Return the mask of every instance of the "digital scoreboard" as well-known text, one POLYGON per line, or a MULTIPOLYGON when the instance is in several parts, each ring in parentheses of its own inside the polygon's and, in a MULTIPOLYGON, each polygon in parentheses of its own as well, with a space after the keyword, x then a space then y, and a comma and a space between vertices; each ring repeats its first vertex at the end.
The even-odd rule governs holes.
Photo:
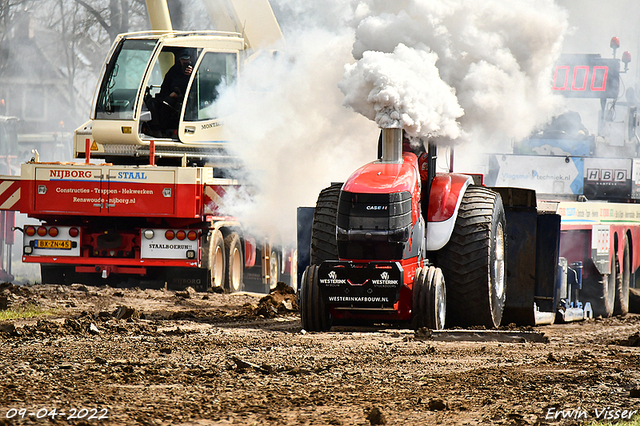
POLYGON ((619 59, 605 59, 596 54, 563 54, 555 66, 553 76, 553 91, 567 97, 590 98, 618 98, 620 65, 619 59))

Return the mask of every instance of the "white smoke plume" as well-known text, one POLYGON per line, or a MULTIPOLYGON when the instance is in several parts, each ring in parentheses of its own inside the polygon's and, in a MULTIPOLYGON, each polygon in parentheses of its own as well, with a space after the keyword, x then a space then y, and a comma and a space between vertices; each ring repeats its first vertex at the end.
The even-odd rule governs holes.
POLYGON ((345 104, 384 127, 399 123, 409 134, 432 139, 440 144, 468 140, 521 138, 527 136, 535 127, 544 123, 561 107, 562 100, 551 93, 551 68, 558 57, 567 25, 566 12, 551 0, 489 0, 482 2, 463 0, 407 0, 395 2, 370 0, 361 2, 356 12, 359 19, 353 53, 358 62, 347 66, 340 88, 345 94, 345 104))
POLYGON ((353 43, 353 33, 318 27, 308 27, 304 30, 286 33, 286 46, 278 46, 279 54, 262 56, 247 63, 242 75, 242 85, 226 102, 235 113, 226 120, 224 128, 230 141, 229 149, 242 160, 244 165, 240 179, 250 184, 251 188, 227 194, 224 199, 225 209, 238 218, 249 231, 258 236, 268 236, 273 240, 283 239, 283 243, 294 244, 296 236, 296 211, 298 206, 314 206, 319 192, 333 182, 343 181, 359 166, 376 158, 378 129, 376 125, 353 111, 342 106, 342 94, 337 86, 342 76, 344 64, 352 60, 350 50, 353 43))
POLYGON ((429 137, 442 144, 471 140, 524 137, 537 125, 547 121, 560 104, 550 91, 550 68, 559 53, 563 35, 567 25, 564 11, 550 0, 488 0, 481 2, 466 0, 363 0, 347 2, 343 0, 321 0, 314 2, 295 0, 270 0, 286 39, 276 56, 266 55, 245 65, 240 93, 231 102, 234 113, 225 123, 230 148, 244 163, 242 180, 253 183, 253 190, 228 194, 225 198, 229 213, 238 217, 246 227, 259 236, 282 236, 285 243, 294 243, 296 233, 296 207, 313 206, 320 190, 333 182, 342 182, 358 167, 376 158, 379 126, 400 125, 413 135, 429 137))

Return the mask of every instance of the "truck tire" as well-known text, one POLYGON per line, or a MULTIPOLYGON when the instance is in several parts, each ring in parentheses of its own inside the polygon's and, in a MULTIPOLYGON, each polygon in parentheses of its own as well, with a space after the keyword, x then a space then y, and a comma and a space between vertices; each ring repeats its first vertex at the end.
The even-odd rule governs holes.
MULTIPOLYGON (((617 276, 616 285, 616 290, 613 315, 626 315, 629 311, 629 291, 631 279, 631 261, 629 240, 627 235, 624 236, 624 245, 622 259, 622 272, 617 276)), ((616 252, 616 267, 619 271, 619 259, 616 252)))
POLYGON ((276 250, 272 250, 270 253, 269 262, 269 279, 268 281, 269 285, 268 292, 275 289, 280 279, 280 261, 279 256, 276 250))
POLYGON ((412 321, 413 328, 417 330, 424 327, 434 330, 440 330, 444 328, 446 319, 446 291, 444 277, 440 268, 430 266, 419 270, 414 281, 413 296, 412 321))
POLYGON ((587 278, 583 280, 583 286, 579 293, 579 298, 582 303, 590 303, 592 308, 594 317, 598 317, 607 318, 612 316, 614 309, 616 289, 617 275, 615 266, 611 268, 611 274, 600 274, 591 262, 593 272, 587 278))
POLYGON ((447 313, 446 320, 448 325, 496 327, 500 325, 506 297, 506 221, 504 209, 500 195, 488 188, 470 185, 463 196, 450 240, 436 255, 446 281, 447 313))
POLYGON ((244 290, 243 276, 244 268, 244 261, 240 238, 238 234, 232 231, 224 240, 224 245, 226 262, 225 287, 231 293, 239 292, 244 290))
POLYGON ((300 296, 300 311, 302 328, 308 331, 317 331, 321 332, 330 330, 331 326, 331 319, 328 308, 321 296, 317 274, 318 269, 318 265, 310 265, 305 270, 302 277, 300 296))
POLYGON ((338 259, 338 253, 336 237, 337 210, 340 191, 343 183, 334 183, 329 187, 322 190, 318 197, 314 214, 312 229, 310 259, 310 265, 319 265, 326 260, 333 260, 338 259))
POLYGON ((292 251, 291 260, 290 282, 290 286, 296 293, 298 290, 298 286, 297 257, 297 249, 296 249, 292 251))
POLYGON ((202 264, 207 273, 207 281, 208 289, 223 289, 226 275, 226 267, 224 241, 222 234, 218 229, 210 233, 208 240, 203 243, 203 259, 202 264))

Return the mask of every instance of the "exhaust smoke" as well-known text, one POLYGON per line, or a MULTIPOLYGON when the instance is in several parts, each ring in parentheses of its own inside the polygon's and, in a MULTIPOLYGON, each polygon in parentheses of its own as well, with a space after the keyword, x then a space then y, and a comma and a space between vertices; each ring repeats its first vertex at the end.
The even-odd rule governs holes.
POLYGON ((410 135, 429 139, 440 145, 449 145, 465 141, 520 138, 527 136, 535 127, 546 122, 563 105, 560 97, 552 94, 550 80, 552 66, 557 59, 567 26, 566 12, 551 0, 519 0, 513 1, 491 0, 481 3, 462 0, 406 0, 400 2, 360 1, 360 14, 352 53, 357 62, 346 66, 344 77, 339 86, 345 95, 344 103, 382 127, 400 125, 410 135))
POLYGON ((276 47, 278 55, 264 55, 245 64, 239 92, 222 94, 221 109, 226 110, 225 129, 230 150, 244 162, 240 179, 255 186, 253 193, 230 191, 225 197, 225 206, 252 232, 260 236, 284 236, 283 243, 294 243, 296 234, 296 207, 313 206, 320 190, 334 182, 344 181, 358 167, 376 159, 376 145, 381 127, 405 129, 409 137, 419 137, 442 146, 480 140, 484 145, 526 136, 537 125, 545 122, 559 109, 561 100, 551 93, 550 74, 567 26, 565 12, 551 0, 489 0, 481 3, 464 0, 409 0, 395 1, 363 0, 356 2, 325 0, 314 2, 295 0, 270 0, 287 41, 276 47))

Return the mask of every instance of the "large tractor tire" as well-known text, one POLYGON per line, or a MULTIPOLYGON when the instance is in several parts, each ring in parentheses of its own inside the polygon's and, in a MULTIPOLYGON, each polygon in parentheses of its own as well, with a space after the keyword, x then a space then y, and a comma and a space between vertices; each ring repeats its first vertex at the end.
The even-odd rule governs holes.
POLYGON ((438 262, 446 280, 446 293, 447 297, 446 320, 448 325, 469 326, 484 326, 488 328, 498 327, 501 322, 506 296, 506 225, 505 212, 500 195, 488 188, 477 186, 470 186, 466 191, 461 202, 452 235, 447 245, 437 253, 438 262))
POLYGON ((226 263, 225 289, 232 293, 239 292, 244 290, 243 274, 244 270, 244 260, 240 237, 236 232, 231 232, 224 240, 225 257, 226 263))
POLYGON ((444 328, 446 317, 446 291, 444 277, 440 268, 430 266, 418 270, 414 279, 413 296, 412 321, 413 328, 417 330, 424 327, 434 330, 440 330, 444 328))
POLYGON ((310 265, 319 265, 326 260, 334 260, 338 258, 338 253, 336 237, 336 229, 338 200, 342 183, 336 183, 321 191, 318 197, 314 214, 312 229, 310 259, 310 265))
POLYGON ((312 264, 305 269, 302 278, 300 298, 300 308, 302 328, 308 331, 329 331, 331 327, 331 318, 327 307, 320 294, 319 284, 317 274, 318 266, 312 264))
MULTIPOLYGON (((623 243, 624 245, 622 257, 621 272, 618 276, 616 282, 616 289, 614 307, 614 315, 626 315, 629 311, 629 291, 631 279, 631 257, 629 240, 627 235, 625 235, 623 243)), ((616 269, 620 264, 620 259, 616 253, 616 269)))
POLYGON ((226 261, 224 241, 222 233, 218 230, 211 232, 207 240, 203 243, 202 266, 206 271, 207 275, 207 289, 218 289, 223 290, 226 276, 226 261))
POLYGON ((342 183, 336 183, 321 191, 317 200, 312 226, 310 260, 310 265, 304 270, 299 288, 299 303, 302 323, 302 327, 309 331, 328 331, 331 326, 331 319, 329 311, 321 297, 317 275, 317 271, 320 264, 325 261, 338 259, 338 254, 336 236, 337 210, 339 196, 342 183))

